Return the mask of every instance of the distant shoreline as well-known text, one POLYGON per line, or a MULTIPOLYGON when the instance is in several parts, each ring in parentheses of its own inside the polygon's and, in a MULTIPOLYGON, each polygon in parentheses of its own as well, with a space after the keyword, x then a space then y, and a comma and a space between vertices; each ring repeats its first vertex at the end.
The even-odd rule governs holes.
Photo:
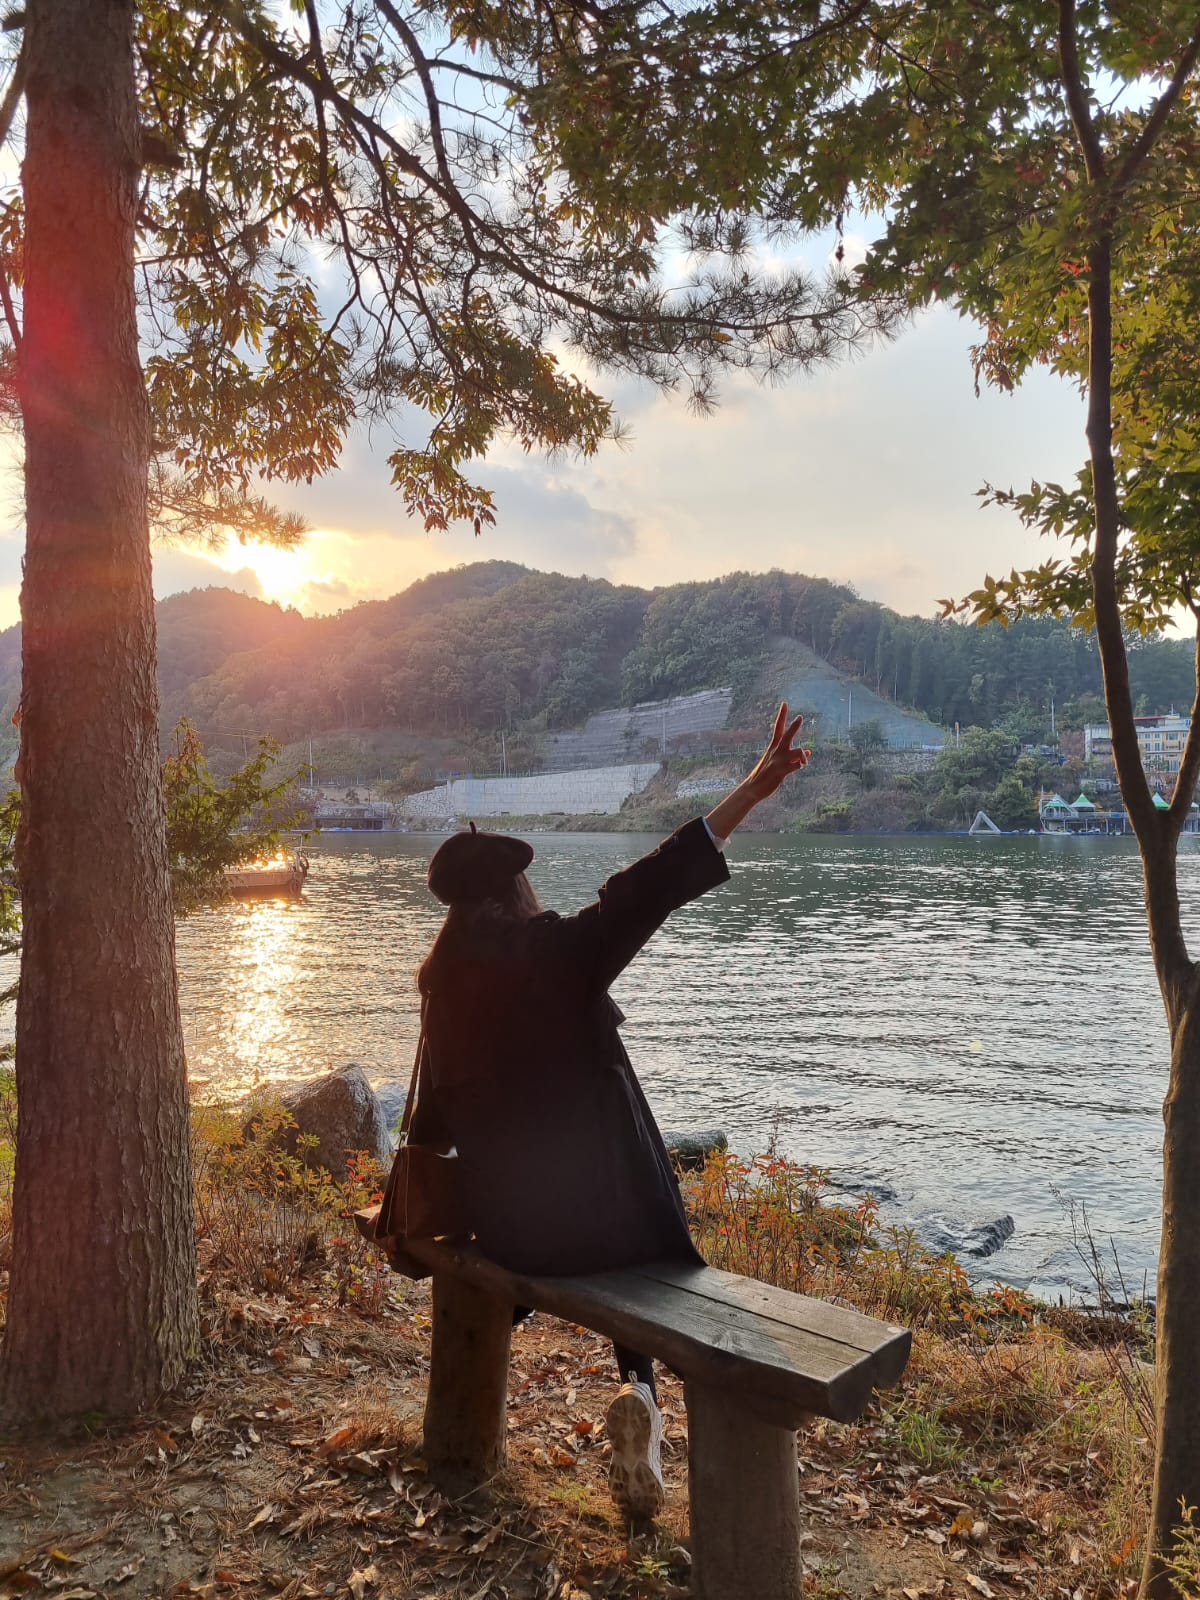
MULTIPOLYGON (((546 818, 494 817, 463 818, 459 828, 424 827, 373 829, 311 829, 306 836, 315 842, 325 837, 390 838, 409 836, 443 837, 466 826, 471 819, 493 831, 514 831, 547 835, 574 834, 621 834, 662 836, 674 830, 639 821, 634 825, 613 825, 617 819, 601 816, 571 818, 567 825, 555 825, 546 818)), ((1060 834, 1037 830, 1002 830, 997 834, 971 833, 969 829, 857 829, 853 830, 779 829, 743 827, 742 836, 789 838, 849 839, 854 838, 975 838, 985 841, 997 838, 1067 838, 1075 840, 1120 839, 1121 835, 1083 834, 1060 834)))

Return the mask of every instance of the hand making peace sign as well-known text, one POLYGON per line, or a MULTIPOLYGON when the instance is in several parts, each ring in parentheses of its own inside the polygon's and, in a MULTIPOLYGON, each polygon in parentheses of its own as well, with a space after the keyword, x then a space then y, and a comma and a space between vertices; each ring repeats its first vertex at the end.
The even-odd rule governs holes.
POLYGON ((810 760, 811 750, 792 744, 804 722, 799 714, 789 722, 789 708, 785 701, 780 705, 776 718, 770 744, 750 774, 707 815, 707 822, 711 833, 719 840, 725 840, 759 803, 775 793, 789 775, 802 769, 810 760))
POLYGON ((765 798, 774 793, 788 776, 804 767, 810 758, 812 750, 794 746, 793 743, 805 720, 799 714, 789 722, 789 708, 787 702, 782 702, 777 712, 770 744, 745 782, 758 793, 758 798, 765 798))

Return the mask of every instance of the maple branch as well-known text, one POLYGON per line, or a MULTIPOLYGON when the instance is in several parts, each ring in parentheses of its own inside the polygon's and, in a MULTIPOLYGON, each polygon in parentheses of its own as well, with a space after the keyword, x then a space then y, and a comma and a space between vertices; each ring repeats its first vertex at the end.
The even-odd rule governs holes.
MULTIPOLYGON (((1169 811, 1170 819, 1178 836, 1187 820, 1197 782, 1200 777, 1200 631, 1198 631, 1196 645, 1197 687, 1191 710, 1191 718, 1169 811)), ((1195 598, 1190 581, 1185 578, 1182 585, 1184 597, 1194 617, 1200 622, 1200 605, 1195 598)))
POLYGON ((1167 87, 1157 102, 1151 115, 1117 173, 1114 187, 1120 191, 1130 182, 1153 148, 1165 125, 1168 118, 1200 56, 1200 27, 1198 27, 1184 52, 1167 87))
POLYGON ((1059 0, 1058 9, 1059 18, 1058 39, 1061 76, 1071 117, 1084 159, 1089 179, 1093 185, 1100 185, 1106 174, 1105 155, 1090 111, 1080 68, 1075 25, 1075 0, 1059 0))

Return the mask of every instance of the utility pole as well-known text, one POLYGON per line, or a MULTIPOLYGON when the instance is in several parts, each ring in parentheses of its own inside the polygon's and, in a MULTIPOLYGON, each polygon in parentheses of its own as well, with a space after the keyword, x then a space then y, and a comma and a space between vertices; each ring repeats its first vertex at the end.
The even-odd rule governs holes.
POLYGON ((849 687, 848 706, 848 712, 847 729, 849 733, 852 726, 853 694, 853 687, 851 683, 849 687))

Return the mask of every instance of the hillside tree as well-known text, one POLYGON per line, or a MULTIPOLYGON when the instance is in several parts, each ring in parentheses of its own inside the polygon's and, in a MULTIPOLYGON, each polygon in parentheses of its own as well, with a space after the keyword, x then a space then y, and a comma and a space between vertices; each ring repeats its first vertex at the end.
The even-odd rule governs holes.
MULTIPOLYGON (((468 464, 505 437, 532 449, 594 450, 619 427, 586 371, 639 374, 706 407, 722 367, 778 375, 836 357, 884 325, 892 313, 852 303, 840 282, 756 271, 753 228, 737 202, 741 171, 762 156, 733 100, 758 93, 737 74, 694 127, 691 155, 667 180, 616 154, 588 79, 616 39, 651 81, 661 69, 656 28, 626 39, 629 17, 557 0, 485 8, 455 0, 424 7, 391 0, 181 0, 32 0, 5 23, 12 50, 0 124, 21 165, 0 209, 0 364, 24 439, 26 501, 18 865, 24 936, 16 1039, 19 1117, 12 1268, 0 1385, 0 1407, 9 1419, 134 1408, 177 1380, 198 1344, 185 1065, 177 995, 161 781, 149 513, 250 533, 271 514, 260 489, 330 471, 354 422, 392 431, 387 463, 403 509, 433 529, 463 517, 479 531, 496 513, 468 464), (684 278, 664 278, 658 262, 668 242, 688 253, 684 278), (580 146, 588 125, 601 129, 594 150, 580 146)), ((789 49, 816 47, 861 9, 853 0, 797 0, 779 13, 789 49)))
MULTIPOLYGON (((1195 1382, 1200 1310, 1200 969, 1188 950, 1181 915, 1176 851, 1200 775, 1200 702, 1193 703, 1191 728, 1168 810, 1156 809, 1138 745, 1126 631, 1167 626, 1178 608, 1200 623, 1195 488, 1200 478, 1200 389, 1196 380, 1194 318, 1200 307, 1200 255, 1197 244, 1200 113, 1194 79, 1200 56, 1200 24, 1194 5, 1079 6, 1062 0, 1036 19, 1023 7, 997 8, 1010 74, 1009 117, 958 81, 942 105, 966 115, 979 137, 1003 129, 989 154, 977 145, 960 167, 972 221, 962 241, 941 235, 955 255, 937 265, 932 291, 946 294, 984 324, 976 369, 987 382, 1013 387, 1037 361, 1079 381, 1087 396, 1087 462, 1072 485, 1034 483, 1026 492, 993 491, 991 499, 1012 506, 1026 524, 1067 542, 1068 553, 985 584, 965 602, 976 621, 1004 620, 1031 610, 1065 614, 1097 631, 1117 778, 1143 863, 1150 944, 1169 1028, 1171 1053, 1164 1104, 1163 1212, 1156 1300, 1156 1424, 1154 1485, 1140 1592, 1144 1600, 1175 1594, 1169 1562, 1185 1508, 1200 1505, 1200 1389, 1195 1382), (1034 93, 1023 101, 1019 72, 1032 70, 1034 93), (1114 97, 1113 76, 1128 90, 1114 97)), ((938 229, 928 205, 917 200, 893 236, 896 266, 931 260, 938 229)), ((994 63, 997 39, 977 39, 994 63)))

